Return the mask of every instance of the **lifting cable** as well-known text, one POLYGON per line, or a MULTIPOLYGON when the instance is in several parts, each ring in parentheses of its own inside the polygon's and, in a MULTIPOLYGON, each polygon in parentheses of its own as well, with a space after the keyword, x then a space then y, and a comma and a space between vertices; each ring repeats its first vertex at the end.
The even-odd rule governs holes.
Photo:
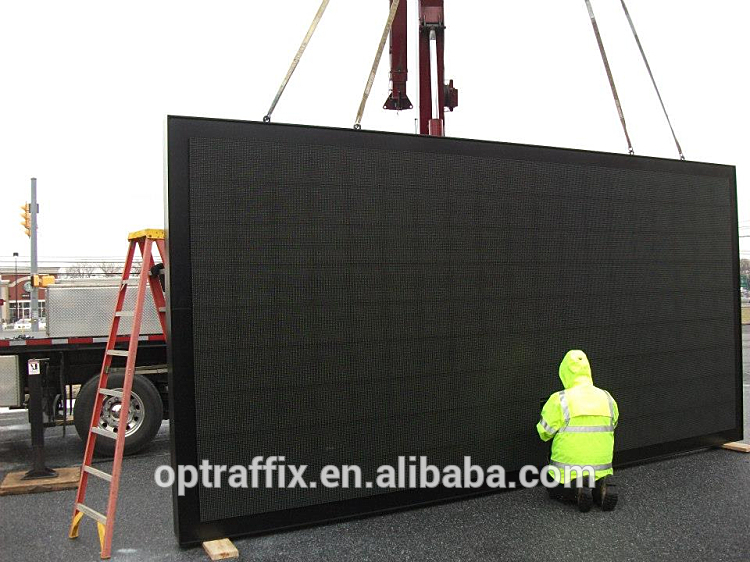
POLYGON ((354 129, 358 130, 361 129, 361 122, 367 100, 369 96, 379 64, 387 37, 388 37, 400 0, 392 0, 389 14, 376 54, 365 88, 359 108, 355 120, 354 129))
POLYGON ((678 141, 663 101, 659 91, 645 53, 624 0, 621 0, 621 4, 624 11, 637 44, 650 77, 663 111, 671 132, 681 160, 685 160, 684 154, 678 141))
POLYGON ((585 0, 592 25, 607 75, 622 127, 628 146, 629 155, 634 155, 634 152, 627 128, 624 116, 607 57, 605 51, 599 30, 591 4, 589 0, 585 0))
POLYGON ((323 0, 300 46, 296 55, 293 60, 287 73, 281 84, 275 97, 266 115, 264 116, 263 121, 267 123, 271 121, 271 116, 278 102, 288 83, 300 60, 316 28, 323 15, 330 0, 323 0))

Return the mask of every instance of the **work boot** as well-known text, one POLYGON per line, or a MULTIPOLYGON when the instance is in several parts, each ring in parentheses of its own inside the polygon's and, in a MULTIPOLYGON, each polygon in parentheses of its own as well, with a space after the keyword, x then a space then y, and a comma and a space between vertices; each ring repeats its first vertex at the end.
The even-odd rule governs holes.
POLYGON ((579 511, 585 513, 591 510, 593 503, 593 496, 592 489, 586 486, 577 489, 577 503, 579 511))
POLYGON ((547 489, 548 494, 551 499, 566 503, 577 503, 577 489, 573 486, 566 487, 563 483, 559 483, 555 486, 547 489))
POLYGON ((613 511, 618 501, 617 487, 611 476, 606 476, 596 481, 596 487, 593 492, 593 499, 596 504, 601 507, 603 511, 613 511))

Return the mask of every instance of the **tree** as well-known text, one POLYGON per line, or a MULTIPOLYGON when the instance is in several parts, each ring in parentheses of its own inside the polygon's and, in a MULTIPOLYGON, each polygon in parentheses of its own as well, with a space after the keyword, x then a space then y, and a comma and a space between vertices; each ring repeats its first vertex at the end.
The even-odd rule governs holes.
POLYGON ((740 272, 741 274, 750 275, 750 259, 741 259, 740 262, 740 272))
POLYGON ((74 278, 88 278, 92 277, 95 266, 93 264, 84 262, 79 262, 69 266, 65 268, 65 272, 66 276, 74 278))
POLYGON ((100 270, 106 276, 120 276, 125 263, 119 262, 98 262, 95 267, 100 270))
MULTIPOLYGON (((71 278, 92 278, 115 277, 120 277, 124 266, 123 262, 110 261, 112 262, 101 261, 103 262, 78 262, 64 268, 64 272, 61 270, 61 275, 71 278)), ((131 268, 131 276, 135 276, 140 273, 141 261, 134 261, 131 268)))

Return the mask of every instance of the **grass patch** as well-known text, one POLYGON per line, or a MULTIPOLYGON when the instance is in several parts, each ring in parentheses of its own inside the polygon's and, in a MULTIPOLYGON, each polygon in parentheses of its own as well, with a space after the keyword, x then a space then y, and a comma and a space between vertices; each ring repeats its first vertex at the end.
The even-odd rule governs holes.
POLYGON ((750 324, 750 307, 741 307, 741 318, 742 324, 750 324))

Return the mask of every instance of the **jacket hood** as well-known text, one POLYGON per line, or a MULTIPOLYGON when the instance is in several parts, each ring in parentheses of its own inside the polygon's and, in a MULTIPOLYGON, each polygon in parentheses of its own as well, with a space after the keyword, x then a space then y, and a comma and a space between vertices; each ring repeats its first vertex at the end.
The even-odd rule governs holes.
POLYGON ((593 385, 590 365, 586 354, 580 350, 570 350, 565 356, 562 361, 559 368, 559 376, 565 389, 580 385, 593 385))

